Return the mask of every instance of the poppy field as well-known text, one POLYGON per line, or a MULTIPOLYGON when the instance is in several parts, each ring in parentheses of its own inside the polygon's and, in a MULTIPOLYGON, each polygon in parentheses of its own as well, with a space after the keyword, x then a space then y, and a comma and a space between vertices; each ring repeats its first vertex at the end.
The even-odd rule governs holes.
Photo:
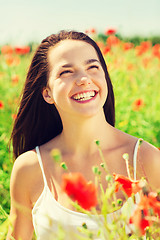
MULTIPOLYGON (((115 127, 127 133, 147 141, 160 149, 160 99, 159 95, 160 83, 160 43, 154 43, 150 40, 146 39, 142 39, 138 44, 120 37, 118 35, 114 30, 110 29, 102 35, 97 33, 93 30, 89 32, 100 48, 104 56, 113 85, 115 96, 116 122, 115 127)), ((9 141, 13 122, 16 117, 16 114, 20 96, 31 59, 37 46, 36 44, 30 44, 27 46, 14 46, 6 45, 0 46, 0 240, 5 238, 9 223, 8 216, 10 209, 10 196, 9 192, 10 176, 13 164, 12 155, 12 146, 9 147, 9 141)), ((157 196, 152 195, 148 201, 150 205, 157 196)), ((158 214, 160 215, 160 210, 159 203, 156 201, 158 214)), ((146 201, 145 195, 143 201, 146 201)), ((89 237, 85 239, 93 239, 89 237)), ((118 177, 114 179, 117 181, 118 177)), ((123 239, 130 239, 128 238, 121 238, 123 239)))

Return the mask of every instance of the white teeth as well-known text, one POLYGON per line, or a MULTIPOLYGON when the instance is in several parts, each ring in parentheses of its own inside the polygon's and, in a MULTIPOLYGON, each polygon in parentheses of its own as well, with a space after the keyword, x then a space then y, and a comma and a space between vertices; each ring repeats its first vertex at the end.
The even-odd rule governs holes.
POLYGON ((86 95, 86 97, 90 97, 92 95, 88 92, 84 95, 86 95))
POLYGON ((73 99, 80 101, 83 101, 88 100, 95 96, 95 91, 89 91, 91 92, 80 93, 79 95, 79 93, 73 96, 73 99))

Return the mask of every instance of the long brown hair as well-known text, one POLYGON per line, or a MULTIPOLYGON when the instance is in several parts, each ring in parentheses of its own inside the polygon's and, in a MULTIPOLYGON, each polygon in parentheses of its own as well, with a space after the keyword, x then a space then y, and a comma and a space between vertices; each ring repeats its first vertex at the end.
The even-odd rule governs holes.
POLYGON ((11 140, 13 145, 13 153, 15 158, 19 155, 25 152, 34 148, 38 145, 42 145, 56 136, 61 133, 63 128, 60 116, 54 104, 50 104, 46 103, 42 96, 42 89, 47 85, 49 70, 47 55, 48 55, 49 48, 55 46, 59 42, 66 39, 71 39, 84 41, 88 43, 93 46, 97 53, 102 66, 105 73, 105 76, 108 88, 108 96, 105 103, 103 107, 105 115, 106 121, 114 127, 115 121, 115 115, 114 96, 112 84, 108 73, 105 61, 100 50, 95 41, 85 34, 81 32, 71 31, 62 31, 57 34, 53 34, 48 37, 41 42, 34 55, 27 75, 18 111, 17 117, 15 120, 11 136, 11 140))

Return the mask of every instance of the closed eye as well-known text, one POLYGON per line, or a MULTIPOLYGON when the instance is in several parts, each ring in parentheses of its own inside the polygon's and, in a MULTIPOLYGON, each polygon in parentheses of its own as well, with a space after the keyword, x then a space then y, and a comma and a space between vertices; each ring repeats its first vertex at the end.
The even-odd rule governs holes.
POLYGON ((71 73, 73 72, 70 70, 64 70, 66 71, 63 71, 58 75, 61 76, 64 74, 71 73))
POLYGON ((99 66, 95 65, 91 65, 91 67, 90 65, 88 69, 99 69, 99 66))

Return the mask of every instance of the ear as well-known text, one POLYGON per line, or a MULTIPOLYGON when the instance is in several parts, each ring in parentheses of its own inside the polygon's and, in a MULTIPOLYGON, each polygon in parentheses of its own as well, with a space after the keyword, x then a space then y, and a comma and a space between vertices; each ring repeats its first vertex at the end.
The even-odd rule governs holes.
POLYGON ((50 89, 48 87, 44 87, 46 88, 43 88, 42 93, 42 95, 45 101, 50 104, 54 104, 54 100, 51 93, 50 89))

